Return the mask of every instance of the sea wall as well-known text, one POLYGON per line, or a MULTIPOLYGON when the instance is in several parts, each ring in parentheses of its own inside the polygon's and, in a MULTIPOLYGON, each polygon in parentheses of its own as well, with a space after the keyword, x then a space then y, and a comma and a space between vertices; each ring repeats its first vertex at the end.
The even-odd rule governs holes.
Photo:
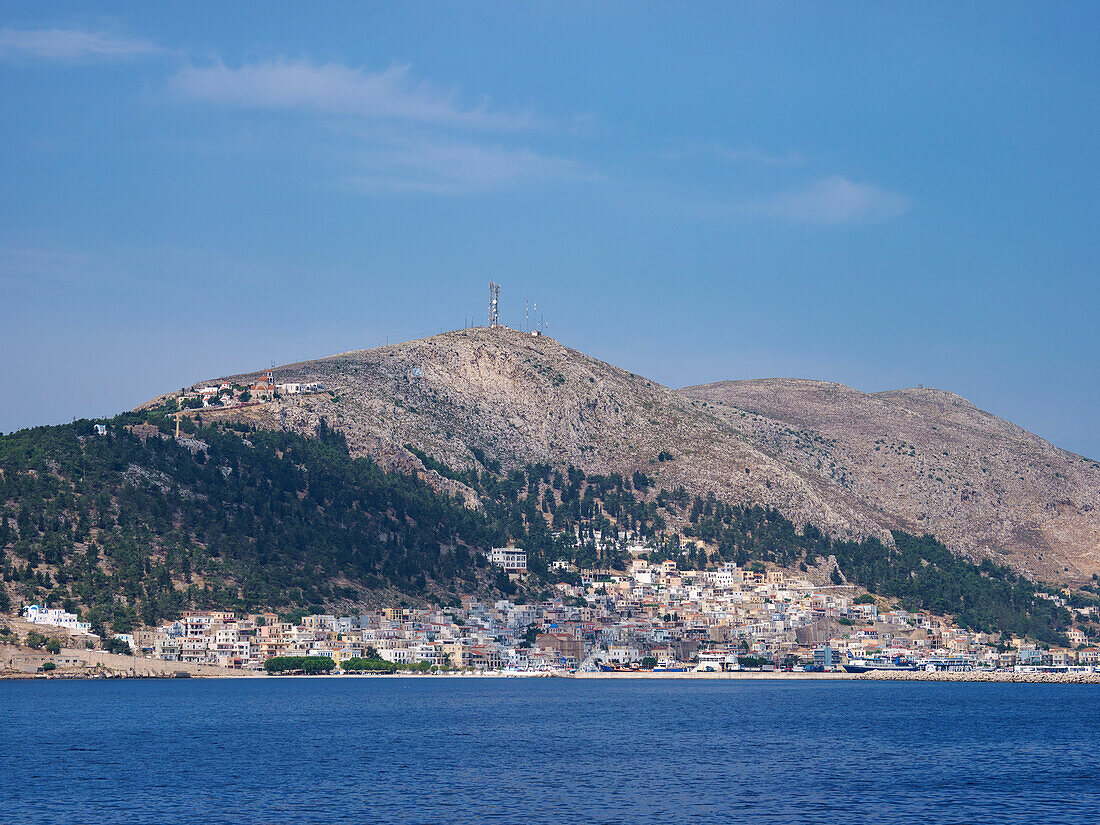
POLYGON ((657 672, 611 673, 607 672, 575 673, 573 678, 617 680, 627 679, 734 680, 768 680, 799 681, 822 680, 830 681, 847 680, 947 682, 1047 683, 1070 684, 1100 684, 1100 673, 1024 673, 979 671, 961 672, 889 671, 874 671, 858 674, 842 672, 770 672, 737 671, 720 673, 686 672, 679 673, 657 672))
POLYGON ((1100 673, 1022 673, 994 671, 945 672, 907 671, 871 671, 866 673, 858 674, 854 678, 862 680, 889 681, 969 682, 1030 683, 1093 684, 1100 684, 1100 673))
POLYGON ((598 679, 616 680, 629 679, 662 680, 757 680, 778 679, 799 681, 818 680, 842 680, 855 678, 852 674, 841 672, 824 673, 764 671, 698 672, 660 672, 638 671, 629 673, 601 672, 577 672, 573 677, 580 679, 598 679))
POLYGON ((97 650, 62 648, 60 653, 55 655, 47 652, 14 645, 0 645, 0 675, 23 676, 34 674, 47 662, 53 662, 58 668, 52 672, 52 677, 84 677, 96 675, 139 677, 170 677, 182 672, 194 677, 237 677, 253 675, 253 673, 214 666, 177 662, 169 662, 135 656, 120 655, 97 650))

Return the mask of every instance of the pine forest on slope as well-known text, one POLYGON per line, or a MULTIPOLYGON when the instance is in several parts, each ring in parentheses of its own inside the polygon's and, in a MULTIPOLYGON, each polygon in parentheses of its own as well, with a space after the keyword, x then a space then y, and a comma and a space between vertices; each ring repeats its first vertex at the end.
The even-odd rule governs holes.
MULTIPOLYGON (((620 548, 592 542, 592 535, 626 528, 653 545, 652 557, 706 568, 725 560, 819 571, 832 556, 840 566, 832 571, 911 608, 954 614, 964 628, 1021 635, 1060 645, 1070 618, 1066 610, 1035 596, 1035 585, 986 559, 979 566, 954 556, 935 539, 895 533, 892 548, 873 537, 858 541, 832 539, 811 525, 799 529, 777 510, 690 496, 684 489, 657 490, 647 473, 590 475, 573 466, 560 470, 544 464, 512 469, 457 470, 423 455, 433 472, 476 492, 482 506, 472 509, 414 476, 381 469, 371 458, 351 458, 343 435, 321 422, 312 438, 289 432, 251 431, 234 422, 199 426, 186 419, 184 438, 173 439, 168 407, 119 416, 98 436, 91 422, 26 430, 0 438, 0 542, 6 557, 0 568, 0 608, 11 608, 12 597, 82 609, 95 628, 120 632, 175 616, 187 608, 310 610, 404 603, 459 604, 462 594, 543 599, 550 584, 576 575, 550 571, 550 562, 562 558, 583 567, 626 568, 627 556, 620 548), (520 587, 486 563, 485 548, 510 540, 527 547, 532 579, 520 587), (683 523, 683 536, 707 541, 708 554, 668 529, 671 522, 683 523), (585 539, 577 546, 565 538, 577 532, 585 539)), ((1079 592, 1074 599, 1092 600, 1092 593, 1079 592)))

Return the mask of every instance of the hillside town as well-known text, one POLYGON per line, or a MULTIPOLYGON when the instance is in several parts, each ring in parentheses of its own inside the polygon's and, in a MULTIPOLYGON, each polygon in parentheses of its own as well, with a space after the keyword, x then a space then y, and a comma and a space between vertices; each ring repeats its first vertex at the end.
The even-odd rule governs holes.
POLYGON ((301 383, 294 382, 276 383, 272 370, 268 370, 249 383, 242 384, 225 381, 208 385, 195 385, 177 394, 175 398, 177 405, 180 409, 225 408, 244 406, 272 401, 281 397, 317 393, 326 391, 324 385, 317 382, 301 383))
MULTIPOLYGON (((628 571, 580 570, 563 561, 555 565, 570 581, 557 583, 551 599, 529 604, 519 597, 488 602, 464 596, 460 606, 388 608, 349 616, 318 614, 290 617, 268 612, 240 615, 227 611, 191 611, 166 624, 111 637, 110 645, 155 660, 256 671, 277 657, 322 657, 331 660, 337 673, 350 660, 376 659, 402 666, 420 665, 421 669, 545 675, 579 672, 724 672, 740 670, 800 671, 935 670, 1094 671, 1100 661, 1100 650, 1078 629, 1069 630, 1070 647, 1053 648, 966 631, 928 613, 883 608, 883 602, 846 584, 823 586, 783 570, 726 563, 712 570, 681 570, 673 559, 651 563, 647 547, 633 546, 628 571)), ((100 641, 74 613, 32 604, 23 609, 22 618, 40 628, 58 627, 91 646, 100 641)), ((515 581, 526 577, 526 553, 518 547, 492 548, 488 559, 515 581)), ((1093 619, 1093 607, 1076 610, 1081 621, 1093 619)))

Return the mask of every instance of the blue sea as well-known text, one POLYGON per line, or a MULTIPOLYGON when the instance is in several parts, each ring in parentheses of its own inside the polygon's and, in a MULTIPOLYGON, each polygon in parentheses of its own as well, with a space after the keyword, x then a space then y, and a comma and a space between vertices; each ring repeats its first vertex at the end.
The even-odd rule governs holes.
POLYGON ((1100 823, 1100 687, 1066 685, 752 681, 589 681, 554 679, 361 678, 303 679, 0 682, 0 821, 7 823, 398 823, 1042 823, 1100 823))

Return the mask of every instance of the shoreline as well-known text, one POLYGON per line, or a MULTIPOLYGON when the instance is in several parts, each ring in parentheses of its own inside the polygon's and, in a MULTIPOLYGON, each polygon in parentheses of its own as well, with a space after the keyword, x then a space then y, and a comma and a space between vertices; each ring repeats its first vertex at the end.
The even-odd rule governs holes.
POLYGON ((638 671, 630 673, 602 672, 579 672, 567 675, 571 678, 586 680, 755 680, 768 679, 802 681, 818 680, 825 681, 852 680, 857 675, 844 672, 793 672, 775 671, 671 672, 638 671))
POLYGON ((866 673, 854 674, 857 679, 875 681, 969 682, 1006 683, 1087 684, 1100 684, 1100 672, 1086 673, 1020 672, 986 671, 950 672, 939 671, 931 672, 871 671, 866 673))
MULTIPOLYGON (((843 672, 774 672, 742 671, 720 672, 638 672, 629 674, 600 672, 571 673, 486 671, 480 672, 365 674, 268 674, 258 671, 234 671, 223 673, 190 674, 187 678, 204 681, 244 679, 253 680, 348 679, 365 680, 382 678, 442 680, 455 679, 524 679, 545 678, 574 679, 584 681, 651 681, 655 680, 704 681, 711 680, 734 681, 782 681, 805 682, 812 681, 941 682, 1019 684, 1100 684, 1100 673, 1063 673, 979 671, 961 672, 889 671, 872 671, 858 674, 843 672)), ((117 674, 107 675, 103 671, 77 672, 74 668, 48 674, 9 672, 0 673, 0 681, 36 681, 139 680, 180 678, 168 673, 117 674)))
POLYGON ((611 679, 631 679, 635 680, 668 679, 696 680, 702 679, 799 681, 876 681, 997 683, 1100 684, 1100 673, 1064 673, 981 671, 956 672, 946 671, 871 671, 863 673, 831 672, 826 673, 734 671, 714 673, 661 673, 643 672, 627 674, 613 673, 584 673, 570 674, 575 678, 588 680, 611 679))

